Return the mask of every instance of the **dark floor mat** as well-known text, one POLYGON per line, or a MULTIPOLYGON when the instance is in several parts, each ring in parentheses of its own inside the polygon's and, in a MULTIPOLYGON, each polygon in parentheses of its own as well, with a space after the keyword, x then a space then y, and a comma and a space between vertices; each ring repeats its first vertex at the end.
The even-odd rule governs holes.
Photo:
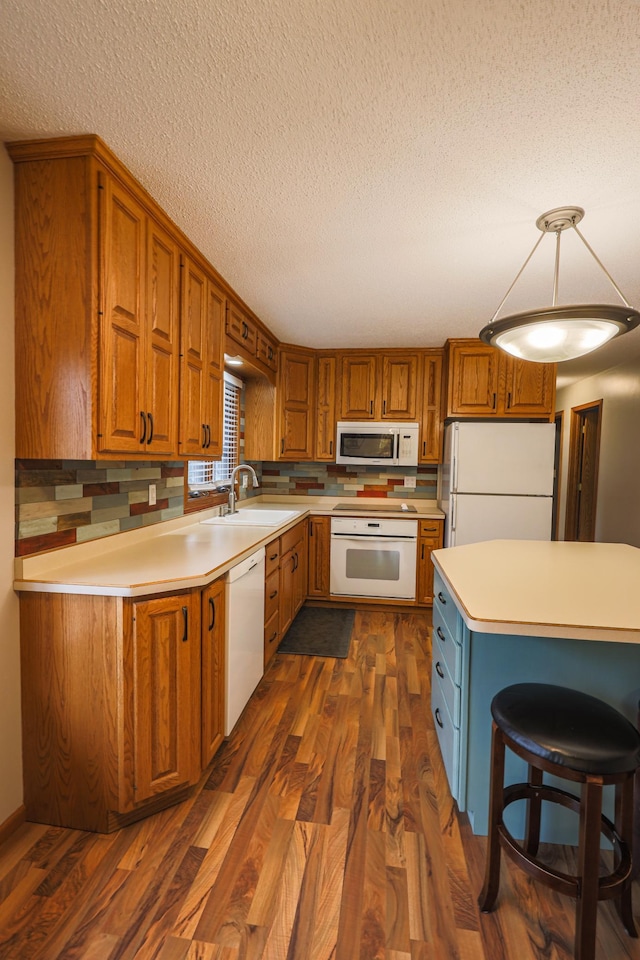
POLYGON ((312 607, 303 607, 297 615, 278 649, 282 653, 309 655, 324 657, 346 658, 348 656, 355 611, 351 609, 335 609, 312 607))

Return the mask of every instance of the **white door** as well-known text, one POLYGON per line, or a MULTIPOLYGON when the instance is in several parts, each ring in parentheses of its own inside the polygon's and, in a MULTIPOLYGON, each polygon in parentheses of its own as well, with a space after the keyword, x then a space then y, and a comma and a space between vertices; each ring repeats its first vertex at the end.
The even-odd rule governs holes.
POLYGON ((487 495, 481 496, 458 494, 451 498, 450 522, 447 528, 447 539, 446 546, 455 546, 489 540, 510 539, 535 540, 549 540, 551 536, 552 512, 552 497, 492 496, 487 495))

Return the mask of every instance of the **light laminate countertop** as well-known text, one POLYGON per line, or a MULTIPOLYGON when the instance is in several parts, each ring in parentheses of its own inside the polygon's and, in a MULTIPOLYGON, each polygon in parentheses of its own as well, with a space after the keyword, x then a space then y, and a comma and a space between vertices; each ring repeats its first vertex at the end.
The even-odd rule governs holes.
POLYGON ((451 589, 467 627, 478 632, 640 643, 640 549, 623 544, 497 540, 437 550, 432 553, 435 566, 451 589))
MULTIPOLYGON (((243 525, 201 522, 215 517, 218 511, 214 508, 140 529, 15 560, 15 591, 51 592, 136 597, 204 586, 221 576, 238 563, 310 514, 348 516, 350 511, 333 512, 333 508, 347 498, 273 496, 254 498, 240 503, 240 510, 257 514, 262 510, 292 510, 295 516, 279 526, 243 525)), ((440 519, 444 516, 433 500, 416 499, 404 501, 416 506, 416 513, 403 512, 393 503, 388 510, 375 512, 376 517, 401 517, 409 519, 440 519)), ((380 506, 380 499, 371 500, 372 505, 380 506)), ((357 498, 358 508, 367 502, 357 498)))

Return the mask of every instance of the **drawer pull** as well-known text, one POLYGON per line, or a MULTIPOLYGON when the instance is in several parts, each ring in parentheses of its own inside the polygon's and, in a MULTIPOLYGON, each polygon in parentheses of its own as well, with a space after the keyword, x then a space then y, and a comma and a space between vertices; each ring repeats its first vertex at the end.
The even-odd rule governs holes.
POLYGON ((437 634, 440 639, 442 642, 446 642, 446 636, 443 632, 440 626, 438 625, 436 629, 437 634))
POLYGON ((439 708, 436 708, 434 716, 437 723, 440 728, 444 729, 444 725, 441 719, 440 710, 439 708))
POLYGON ((440 590, 437 595, 438 600, 444 605, 448 602, 440 590))
POLYGON ((440 678, 444 679, 444 673, 441 666, 439 661, 437 661, 435 665, 435 668, 437 673, 440 678))

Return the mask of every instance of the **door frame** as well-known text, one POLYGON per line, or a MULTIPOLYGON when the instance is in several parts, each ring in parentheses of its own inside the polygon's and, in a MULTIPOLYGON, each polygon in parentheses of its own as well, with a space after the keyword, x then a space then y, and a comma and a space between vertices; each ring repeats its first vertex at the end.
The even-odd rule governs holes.
POLYGON ((581 446, 582 428, 585 412, 592 410, 598 410, 595 455, 595 467, 592 494, 594 503, 593 518, 593 525, 590 540, 595 539, 595 529, 599 464, 599 458, 602 424, 603 399, 601 398, 571 408, 568 473, 566 501, 565 530, 565 540, 571 541, 575 539, 574 533, 578 516, 579 500, 579 484, 581 461, 581 446))

